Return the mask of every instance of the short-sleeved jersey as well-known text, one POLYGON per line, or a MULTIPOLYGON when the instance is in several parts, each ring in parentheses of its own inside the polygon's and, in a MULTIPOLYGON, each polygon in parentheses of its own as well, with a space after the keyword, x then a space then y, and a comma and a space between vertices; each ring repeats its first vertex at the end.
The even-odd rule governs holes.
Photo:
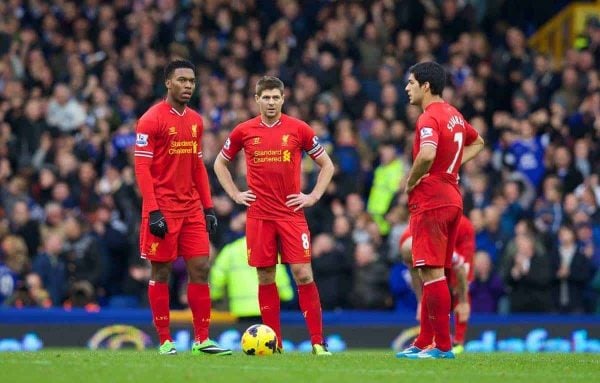
POLYGON ((142 180, 138 179, 138 183, 145 182, 151 182, 154 187, 154 191, 158 207, 148 205, 149 201, 143 200, 143 207, 142 216, 146 216, 153 209, 159 208, 166 217, 183 217, 197 214, 201 206, 200 196, 194 182, 193 175, 202 160, 201 138, 203 131, 203 124, 201 116, 193 110, 187 107, 181 115, 165 100, 151 107, 139 120, 136 129, 136 139, 134 155, 136 167, 144 161, 150 161, 151 180, 142 180))
POLYGON ((458 172, 461 164, 464 146, 469 145, 475 141, 478 136, 477 132, 452 105, 444 102, 435 102, 428 105, 425 110, 418 119, 413 147, 413 160, 416 158, 421 148, 427 145, 437 147, 436 156, 429 171, 429 176, 425 177, 409 194, 409 209, 412 214, 416 214, 443 206, 454 206, 462 208, 462 199, 458 187, 458 172))
POLYGON ((221 153, 230 162, 240 150, 244 149, 247 168, 247 181, 249 190, 253 191, 256 196, 256 201, 252 203, 248 210, 248 217, 261 219, 276 220, 283 220, 305 218, 302 211, 293 212, 294 208, 285 206, 287 195, 301 193, 300 177, 302 154, 306 151, 314 160, 325 152, 312 129, 304 122, 295 118, 282 114, 280 119, 272 126, 265 125, 259 116, 242 123, 235 127, 226 141, 221 153))

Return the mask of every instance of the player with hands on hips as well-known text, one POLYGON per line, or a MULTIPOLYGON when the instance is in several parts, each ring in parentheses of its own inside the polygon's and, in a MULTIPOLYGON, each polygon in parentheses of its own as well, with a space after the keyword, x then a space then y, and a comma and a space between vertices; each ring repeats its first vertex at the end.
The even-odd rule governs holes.
POLYGON ((451 267, 458 226, 462 212, 462 198, 458 186, 458 174, 461 164, 475 157, 483 148, 484 142, 477 132, 464 118, 458 110, 443 100, 441 95, 444 88, 447 74, 442 66, 434 62, 422 62, 410 67, 406 90, 411 104, 421 107, 423 111, 417 121, 413 146, 413 164, 408 176, 405 189, 408 195, 408 204, 413 241, 412 246, 413 267, 417 268, 423 284, 423 295, 421 301, 420 331, 413 345, 395 356, 402 358, 431 358, 435 359, 454 358, 450 336, 449 320, 451 309, 451 297, 444 270, 451 267), (435 347, 430 347, 435 340, 435 347))
POLYGON ((257 268, 259 283, 259 304, 263 322, 276 332, 278 340, 278 351, 282 352, 282 343, 280 319, 280 301, 275 279, 275 267, 278 262, 278 253, 282 254, 280 262, 289 264, 298 289, 299 304, 309 331, 314 355, 330 355, 323 338, 321 306, 318 289, 313 279, 311 264, 311 249, 310 234, 303 209, 315 205, 324 193, 333 175, 334 166, 312 129, 304 122, 282 113, 284 98, 284 85, 278 78, 266 76, 258 81, 255 90, 255 98, 261 114, 236 126, 231 132, 214 164, 214 170, 223 188, 235 202, 248 207, 246 224, 248 264, 257 268), (314 189, 308 194, 302 193, 300 186, 301 159, 304 151, 321 167, 314 189), (227 165, 242 148, 244 150, 247 169, 248 190, 240 191, 234 183, 227 165))

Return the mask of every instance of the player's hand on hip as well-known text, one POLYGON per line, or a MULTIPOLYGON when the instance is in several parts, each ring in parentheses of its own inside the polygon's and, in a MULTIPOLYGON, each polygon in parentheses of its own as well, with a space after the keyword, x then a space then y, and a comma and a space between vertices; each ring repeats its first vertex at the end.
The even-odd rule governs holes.
POLYGON ((457 315, 459 323, 460 322, 467 322, 470 316, 470 304, 467 302, 462 302, 457 304, 454 310, 455 314, 457 315))
POLYGON ((256 195, 250 190, 246 190, 248 191, 241 192, 241 191, 236 194, 233 199, 237 204, 244 205, 248 207, 250 206, 250 204, 256 200, 256 195))
POLYGON ((407 180, 406 191, 407 194, 411 192, 412 192, 417 185, 419 185, 420 182, 430 174, 428 173, 426 173, 418 179, 415 183, 411 185, 410 185, 407 180))
POLYGON ((168 229, 166 220, 164 216, 160 210, 156 210, 149 213, 149 226, 151 234, 162 239, 164 239, 167 233, 168 233, 168 229))
POLYGON ((291 194, 287 196, 286 206, 291 207, 296 207, 293 211, 297 211, 303 208, 313 206, 319 199, 311 194, 298 193, 300 194, 291 194))
POLYGON ((209 234, 215 234, 218 226, 218 222, 214 208, 206 208, 208 209, 204 209, 204 212, 206 224, 206 229, 209 234))

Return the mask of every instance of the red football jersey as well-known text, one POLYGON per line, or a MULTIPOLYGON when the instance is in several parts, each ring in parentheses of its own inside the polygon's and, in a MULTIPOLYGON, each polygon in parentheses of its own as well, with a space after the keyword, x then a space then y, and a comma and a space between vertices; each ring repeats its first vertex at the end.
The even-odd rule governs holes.
POLYGON ((300 193, 300 177, 302 153, 306 152, 314 159, 320 156, 324 151, 312 129, 304 122, 295 118, 282 114, 281 118, 272 126, 265 125, 259 116, 242 123, 235 127, 225 143, 221 153, 230 162, 240 150, 244 149, 247 168, 247 178, 248 188, 254 192, 256 199, 248 209, 248 217, 273 220, 280 220, 304 217, 304 213, 300 211, 294 212, 294 208, 285 206, 288 195, 300 193))
POLYGON ((465 121, 461 113, 448 103, 442 102, 435 102, 428 105, 423 113, 418 119, 413 147, 413 161, 424 145, 430 145, 437 148, 435 159, 429 171, 429 176, 425 177, 409 194, 409 211, 414 214, 444 206, 454 206, 462 208, 462 200, 458 185, 458 172, 461 164, 464 146, 469 145, 477 139, 478 133, 470 124, 465 121))
POLYGON ((183 217, 195 214, 202 208, 201 198, 194 180, 202 161, 201 139, 203 131, 203 124, 201 116, 193 110, 187 107, 182 114, 178 113, 167 101, 162 101, 149 109, 139 120, 136 127, 135 160, 136 174, 143 198, 143 216, 154 210, 160 209, 166 217, 183 217), (143 173, 148 165, 150 169, 150 175, 143 173))

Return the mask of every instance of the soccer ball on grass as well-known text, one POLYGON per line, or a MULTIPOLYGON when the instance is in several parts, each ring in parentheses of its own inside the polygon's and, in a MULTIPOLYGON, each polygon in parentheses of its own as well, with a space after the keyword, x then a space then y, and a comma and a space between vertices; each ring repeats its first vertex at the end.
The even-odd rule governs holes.
POLYGON ((246 329, 241 338, 241 350, 247 355, 256 355, 260 356, 267 355, 272 355, 276 352, 277 346, 277 337, 275 332, 269 326, 262 324, 255 324, 246 329))

